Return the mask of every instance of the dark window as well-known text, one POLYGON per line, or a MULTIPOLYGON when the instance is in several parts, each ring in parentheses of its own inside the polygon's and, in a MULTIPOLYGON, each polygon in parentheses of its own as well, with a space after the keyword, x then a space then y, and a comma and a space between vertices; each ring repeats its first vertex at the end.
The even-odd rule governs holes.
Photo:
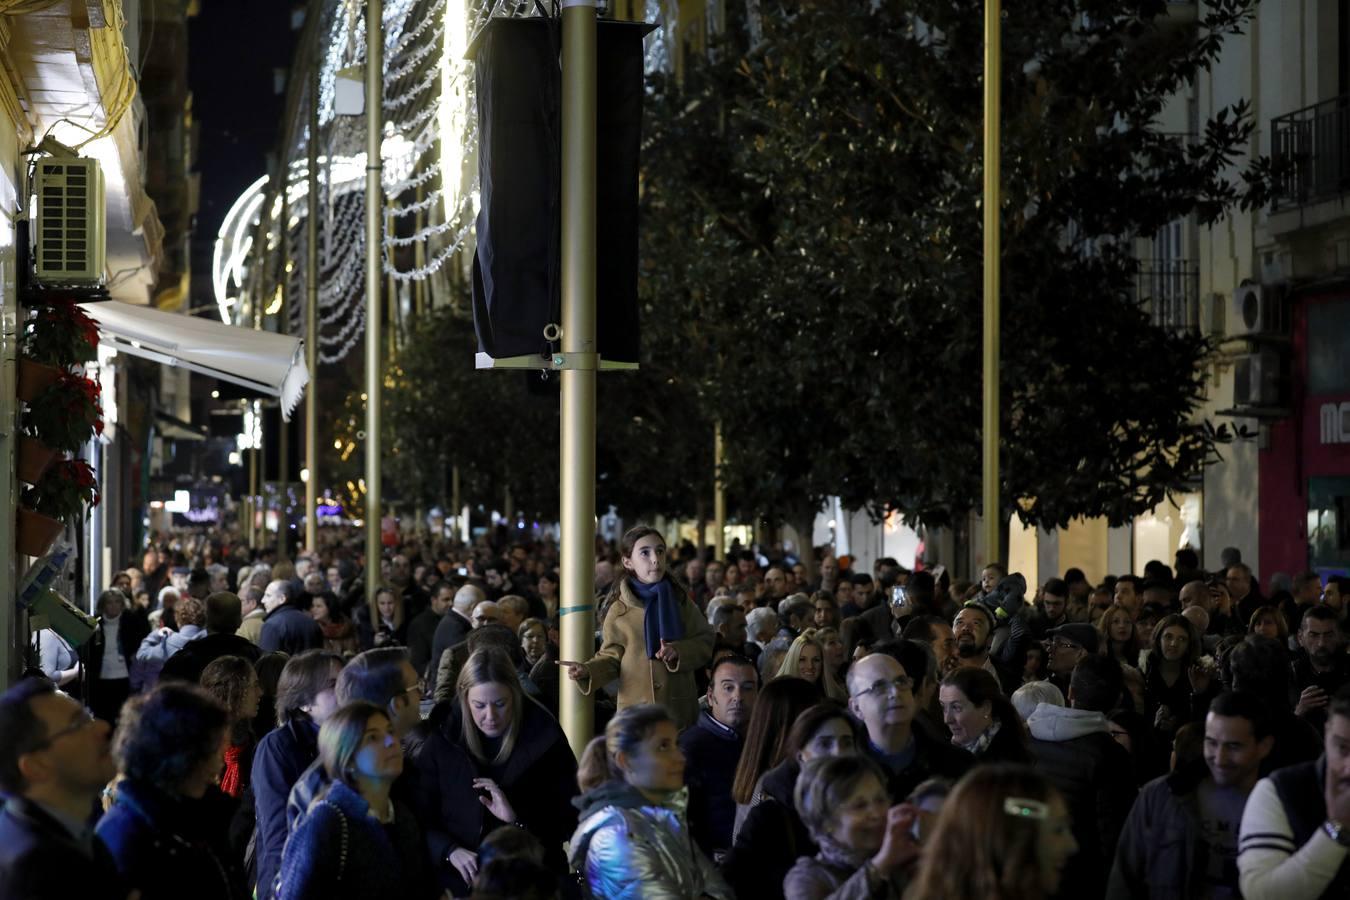
POLYGON ((1350 298, 1309 304, 1307 320, 1308 350, 1308 392, 1313 396, 1350 393, 1350 350, 1346 339, 1350 332, 1350 298))

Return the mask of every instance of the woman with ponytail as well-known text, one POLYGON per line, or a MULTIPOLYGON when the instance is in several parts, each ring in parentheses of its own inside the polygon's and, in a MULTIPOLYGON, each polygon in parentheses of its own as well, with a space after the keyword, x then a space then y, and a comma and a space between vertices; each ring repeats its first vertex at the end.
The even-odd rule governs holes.
POLYGON ((609 722, 604 736, 594 739, 584 752, 577 776, 584 793, 573 802, 581 812, 580 823, 570 842, 571 864, 582 877, 587 896, 599 900, 640 896, 652 900, 691 898, 731 900, 736 897, 711 862, 698 848, 690 835, 686 813, 688 794, 684 784, 685 759, 678 745, 678 728, 669 711, 658 705, 626 706, 609 722))
POLYGON ((706 619, 691 601, 685 588, 673 579, 667 570, 666 544, 657 530, 641 525, 627 531, 620 546, 624 575, 616 580, 606 601, 608 609, 603 626, 603 647, 586 662, 558 661, 585 694, 619 679, 618 709, 633 705, 657 703, 666 706, 680 730, 696 723, 699 711, 695 673, 711 661, 715 636, 706 619))

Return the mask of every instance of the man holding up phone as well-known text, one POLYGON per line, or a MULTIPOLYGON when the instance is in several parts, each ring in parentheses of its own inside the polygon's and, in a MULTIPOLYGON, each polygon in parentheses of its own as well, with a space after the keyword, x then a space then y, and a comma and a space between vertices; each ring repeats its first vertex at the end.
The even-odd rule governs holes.
POLYGON ((1335 613, 1327 606, 1315 606, 1304 612, 1297 634, 1297 640, 1300 648, 1293 664, 1295 687, 1299 697, 1295 713, 1315 727, 1320 733, 1324 731, 1330 699, 1340 687, 1350 682, 1350 660, 1343 651, 1342 640, 1335 613))
POLYGON ((861 617, 868 625, 875 640, 879 641, 900 636, 911 615, 934 615, 938 613, 935 602, 935 583, 933 575, 925 570, 910 573, 905 585, 893 584, 885 593, 886 603, 875 605, 864 612, 861 617))

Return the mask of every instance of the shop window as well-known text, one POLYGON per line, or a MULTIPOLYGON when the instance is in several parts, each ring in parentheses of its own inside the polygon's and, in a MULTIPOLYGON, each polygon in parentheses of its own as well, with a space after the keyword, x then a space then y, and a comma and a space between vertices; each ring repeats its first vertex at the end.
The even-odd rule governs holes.
POLYGON ((1309 480, 1308 534, 1309 556, 1312 568, 1321 571, 1344 571, 1350 568, 1350 477, 1314 478, 1309 480))
POLYGON ((1308 306, 1307 326, 1308 344, 1308 391, 1313 396, 1343 394, 1350 393, 1350 353, 1346 352, 1345 336, 1350 333, 1350 298, 1326 302, 1313 303, 1308 306))

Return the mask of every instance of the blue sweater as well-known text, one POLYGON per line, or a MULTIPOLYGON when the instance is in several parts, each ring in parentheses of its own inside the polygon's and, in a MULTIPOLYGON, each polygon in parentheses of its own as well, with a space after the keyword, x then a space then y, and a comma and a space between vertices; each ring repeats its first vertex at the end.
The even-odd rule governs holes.
POLYGON ((318 796, 285 845, 276 896, 280 900, 364 900, 381 897, 415 900, 440 897, 440 889, 433 875, 420 830, 411 810, 396 801, 394 821, 386 826, 370 816, 368 804, 357 792, 340 782, 332 782, 326 793, 318 796))

